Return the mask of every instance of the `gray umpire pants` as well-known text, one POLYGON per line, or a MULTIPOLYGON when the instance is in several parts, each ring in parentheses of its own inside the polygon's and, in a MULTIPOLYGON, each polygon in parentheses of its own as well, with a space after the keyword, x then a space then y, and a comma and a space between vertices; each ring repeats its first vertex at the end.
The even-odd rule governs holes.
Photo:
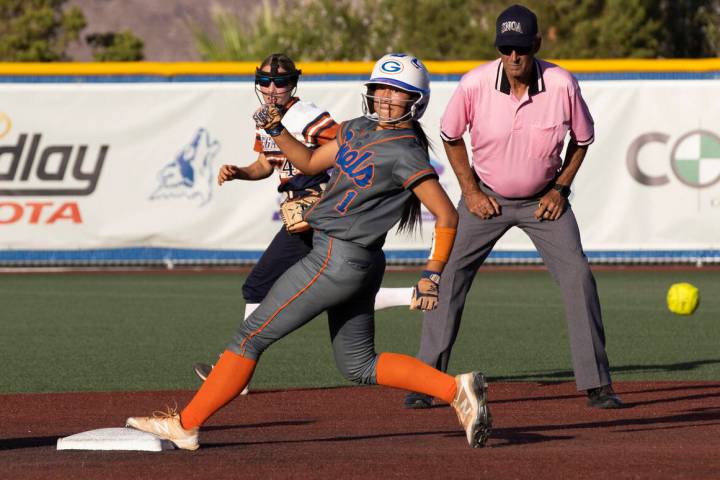
POLYGON ((481 189, 487 194, 496 198, 501 208, 501 215, 484 220, 469 212, 463 200, 458 203, 459 223, 453 249, 440 279, 438 309, 424 314, 421 343, 417 358, 446 373, 452 348, 458 332, 467 294, 480 267, 497 241, 513 226, 520 228, 530 237, 555 281, 559 284, 563 296, 570 341, 571 354, 577 389, 584 390, 610 384, 611 380, 605 346, 605 338, 600 305, 595 281, 582 248, 578 226, 569 203, 561 217, 554 221, 537 221, 533 214, 537 207, 539 198, 517 199, 504 198, 481 184, 481 189))
POLYGON ((344 378, 357 383, 376 384, 376 373, 377 355, 374 344, 374 311, 375 297, 380 287, 385 269, 385 257, 381 248, 369 249, 354 243, 333 238, 319 231, 315 231, 312 250, 280 276, 258 307, 238 328, 228 349, 244 357, 257 360, 270 345, 306 324, 321 313, 327 310, 331 342, 336 363, 344 378))

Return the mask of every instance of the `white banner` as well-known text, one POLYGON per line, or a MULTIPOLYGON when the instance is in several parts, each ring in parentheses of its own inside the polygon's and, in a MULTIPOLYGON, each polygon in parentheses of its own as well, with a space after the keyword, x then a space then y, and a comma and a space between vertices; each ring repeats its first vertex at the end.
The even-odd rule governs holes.
MULTIPOLYGON (((214 83, 154 83, 4 84, 0 92, 0 250, 49 250, 142 247, 193 248, 215 250, 263 250, 279 227, 277 178, 251 182, 235 181, 218 188, 215 178, 223 163, 248 164, 255 160, 252 113, 259 104, 250 82, 214 83)), ((582 81, 581 88, 596 122, 596 139, 574 183, 571 199, 586 250, 720 250, 720 81, 702 80, 672 81, 582 81)), ((339 121, 360 115, 360 81, 305 81, 300 84, 299 95, 328 110, 339 121)), ((457 82, 433 82, 430 106, 422 122, 434 144, 441 181, 455 202, 460 198, 459 187, 444 155, 439 136, 439 120, 457 82)), ((432 222, 426 220, 423 236, 389 236, 386 250, 428 249, 432 222)), ((535 251, 533 246, 520 230, 512 229, 495 249, 535 251)))

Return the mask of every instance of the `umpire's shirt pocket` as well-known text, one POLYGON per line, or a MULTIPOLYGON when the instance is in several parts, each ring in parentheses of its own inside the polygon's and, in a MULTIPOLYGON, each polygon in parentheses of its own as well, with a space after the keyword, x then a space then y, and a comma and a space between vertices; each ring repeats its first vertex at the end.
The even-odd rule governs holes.
POLYGON ((559 123, 545 126, 541 125, 532 125, 530 129, 529 146, 529 157, 533 160, 539 160, 549 164, 559 159, 563 147, 564 139, 569 128, 563 123, 559 123))

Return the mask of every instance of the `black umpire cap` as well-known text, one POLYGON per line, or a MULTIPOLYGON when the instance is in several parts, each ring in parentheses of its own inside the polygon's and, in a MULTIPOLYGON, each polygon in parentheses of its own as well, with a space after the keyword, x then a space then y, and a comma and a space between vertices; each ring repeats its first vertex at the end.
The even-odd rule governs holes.
POLYGON ((529 47, 533 45, 538 33, 538 24, 536 15, 529 9, 521 5, 516 4, 503 11, 498 17, 496 21, 496 35, 495 46, 500 47, 504 46, 529 47))

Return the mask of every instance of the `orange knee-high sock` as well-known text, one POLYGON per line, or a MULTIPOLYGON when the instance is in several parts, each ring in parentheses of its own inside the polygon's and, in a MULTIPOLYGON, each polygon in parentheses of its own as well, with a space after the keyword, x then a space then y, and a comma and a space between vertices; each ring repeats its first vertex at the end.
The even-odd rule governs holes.
POLYGON ((190 402, 180 414, 182 426, 187 429, 198 427, 204 423, 207 419, 224 406, 239 395, 248 384, 253 374, 256 365, 256 361, 241 356, 227 349, 222 355, 201 387, 190 402))
POLYGON ((456 385, 455 378, 431 367, 417 359, 406 355, 393 353, 381 353, 378 359, 376 369, 376 379, 378 384, 394 387, 430 395, 451 403, 456 394, 456 385))

